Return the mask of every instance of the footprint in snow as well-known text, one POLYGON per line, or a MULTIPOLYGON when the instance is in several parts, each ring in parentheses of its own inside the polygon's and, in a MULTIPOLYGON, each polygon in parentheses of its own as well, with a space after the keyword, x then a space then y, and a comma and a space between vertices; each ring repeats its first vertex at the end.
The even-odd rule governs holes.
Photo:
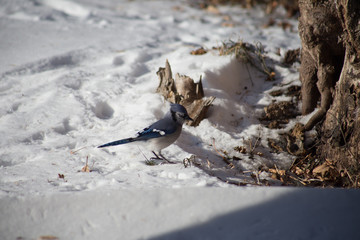
POLYGON ((92 108, 93 113, 94 111, 95 116, 101 119, 108 119, 112 118, 114 111, 112 107, 106 102, 99 102, 93 107, 92 108))

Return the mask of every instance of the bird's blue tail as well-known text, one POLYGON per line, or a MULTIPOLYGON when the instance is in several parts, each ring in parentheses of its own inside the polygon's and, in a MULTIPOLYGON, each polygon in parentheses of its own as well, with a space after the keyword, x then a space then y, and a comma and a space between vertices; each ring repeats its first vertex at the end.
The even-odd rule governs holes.
POLYGON ((124 139, 111 142, 98 146, 98 148, 101 148, 106 147, 119 145, 129 143, 134 141, 134 138, 126 138, 128 139, 124 139))

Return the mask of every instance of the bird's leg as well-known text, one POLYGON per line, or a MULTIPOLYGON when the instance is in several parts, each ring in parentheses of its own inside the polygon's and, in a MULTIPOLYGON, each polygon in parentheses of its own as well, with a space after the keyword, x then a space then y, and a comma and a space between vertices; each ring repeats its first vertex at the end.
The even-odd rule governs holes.
POLYGON ((167 159, 162 155, 160 151, 159 152, 160 157, 168 163, 173 164, 175 163, 167 159))
POLYGON ((173 164, 175 163, 167 159, 162 155, 160 151, 159 150, 159 155, 156 154, 155 151, 152 151, 152 153, 156 156, 149 159, 154 160, 163 160, 167 162, 165 163, 169 163, 173 164))
POLYGON ((156 151, 152 151, 152 153, 156 156, 154 157, 149 158, 152 160, 164 160, 158 156, 155 152, 156 151))

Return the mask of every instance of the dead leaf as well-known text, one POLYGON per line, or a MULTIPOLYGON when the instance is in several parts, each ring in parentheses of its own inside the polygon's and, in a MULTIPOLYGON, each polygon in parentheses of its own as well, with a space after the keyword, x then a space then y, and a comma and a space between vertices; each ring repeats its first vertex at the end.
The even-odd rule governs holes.
POLYGON ((183 12, 184 10, 185 9, 181 6, 174 6, 172 9, 172 10, 177 11, 183 12))
POLYGON ((283 145, 282 147, 282 142, 274 139, 268 138, 267 141, 268 139, 268 143, 269 147, 270 147, 278 153, 280 152, 284 152, 285 147, 283 145))
POLYGON ((313 174, 321 175, 321 177, 325 177, 328 172, 329 174, 330 168, 330 167, 325 161, 324 163, 316 167, 312 170, 313 174))
POLYGON ((296 175, 300 175, 304 174, 304 170, 303 170, 298 167, 296 167, 295 170, 296 175))
POLYGON ((39 240, 59 240, 59 238, 55 236, 50 235, 46 235, 44 236, 40 236, 36 239, 39 240))
POLYGON ((273 168, 269 169, 270 174, 271 173, 274 173, 280 175, 281 176, 285 176, 286 172, 285 170, 274 169, 273 168))
POLYGON ((207 52, 202 46, 201 48, 194 50, 189 53, 192 55, 202 55, 207 53, 207 52))
POLYGON ((224 21, 231 21, 231 16, 229 15, 224 15, 223 18, 224 21))
POLYGON ((272 71, 273 72, 270 72, 267 76, 266 82, 267 81, 273 81, 275 77, 276 73, 272 71))
POLYGON ((91 170, 89 166, 88 165, 88 155, 86 159, 86 164, 81 170, 81 172, 91 172, 91 170))
POLYGON ((211 13, 219 15, 220 13, 219 9, 216 7, 212 5, 209 5, 206 9, 206 11, 211 13))
POLYGON ((262 152, 256 152, 256 156, 257 155, 261 157, 264 155, 262 152))
POLYGON ((223 22, 221 25, 224 27, 233 27, 236 25, 234 23, 230 22, 223 22))
POLYGON ((238 146, 234 148, 234 150, 244 154, 247 152, 246 148, 243 146, 238 146))

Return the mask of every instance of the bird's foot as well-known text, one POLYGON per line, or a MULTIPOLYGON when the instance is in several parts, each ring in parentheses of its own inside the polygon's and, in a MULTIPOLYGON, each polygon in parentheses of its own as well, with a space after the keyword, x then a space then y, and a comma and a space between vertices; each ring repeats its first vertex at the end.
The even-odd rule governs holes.
POLYGON ((151 157, 150 160, 150 161, 154 162, 155 161, 160 161, 158 160, 163 161, 159 164, 163 165, 161 164, 175 164, 175 162, 173 162, 164 157, 160 152, 158 156, 153 150, 153 155, 154 153, 155 157, 151 157))
POLYGON ((176 164, 176 163, 171 161, 167 159, 164 159, 164 161, 160 163, 161 165, 166 164, 176 164))
POLYGON ((167 159, 161 158, 153 157, 151 158, 149 159, 151 160, 146 160, 147 165, 156 165, 156 161, 163 161, 159 163, 160 165, 167 164, 175 164, 175 162, 173 162, 167 159))

